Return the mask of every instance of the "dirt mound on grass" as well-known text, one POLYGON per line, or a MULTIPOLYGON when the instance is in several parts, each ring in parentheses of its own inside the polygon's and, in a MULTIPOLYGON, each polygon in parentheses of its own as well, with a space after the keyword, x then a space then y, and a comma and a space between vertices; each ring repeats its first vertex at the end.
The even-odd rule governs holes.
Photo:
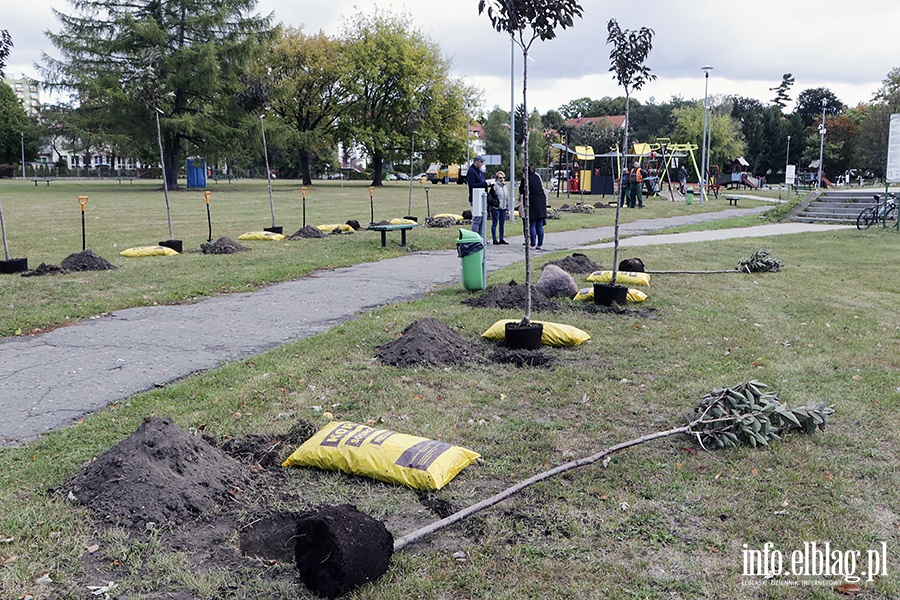
POLYGON ((42 262, 34 269, 26 271, 21 274, 22 277, 27 277, 64 274, 66 271, 59 266, 42 262))
POLYGON ((148 417, 133 434, 89 463, 62 487, 63 494, 89 508, 102 520, 144 530, 148 524, 180 523, 195 519, 225 503, 230 502, 237 489, 246 485, 241 464, 202 439, 186 432, 167 418, 148 417))
POLYGON ((207 242, 201 243, 201 251, 205 254, 231 254, 243 251, 250 251, 249 247, 243 245, 228 237, 222 236, 212 243, 207 242))
POLYGON ((88 249, 84 251, 71 254, 64 259, 60 265, 47 264, 42 262, 34 269, 22 273, 23 277, 41 276, 50 275, 63 274, 71 272, 90 271, 113 270, 117 267, 88 249))
POLYGON ((62 269, 72 272, 89 271, 113 270, 117 268, 116 266, 101 257, 89 249, 80 252, 71 254, 64 259, 61 264, 62 269))
POLYGON ((376 355, 385 364, 398 367, 419 366, 445 366, 458 365, 476 361, 481 358, 479 351, 442 322, 433 318, 426 318, 410 324, 398 338, 377 348, 376 355))
POLYGON ((328 235, 315 227, 311 226, 304 226, 288 237, 289 240, 315 238, 323 238, 328 235))
MULTIPOLYGON (((462 303, 476 308, 525 309, 526 303, 526 286, 511 280, 508 284, 502 284, 489 287, 485 294, 464 299, 462 303)), ((559 306, 532 285, 532 311, 552 311, 559 310, 559 306)))
POLYGON ((603 268, 585 255, 580 253, 573 253, 572 255, 559 260, 550 261, 546 264, 556 265, 565 271, 571 274, 577 274, 592 273, 603 268))

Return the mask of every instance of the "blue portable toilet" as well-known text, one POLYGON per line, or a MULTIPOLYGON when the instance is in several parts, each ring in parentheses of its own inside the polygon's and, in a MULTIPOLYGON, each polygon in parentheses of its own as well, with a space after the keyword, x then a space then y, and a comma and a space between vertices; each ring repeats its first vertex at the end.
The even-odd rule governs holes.
POLYGON ((187 180, 187 184, 188 188, 205 188, 207 184, 206 169, 205 159, 201 157, 188 157, 186 164, 187 180))

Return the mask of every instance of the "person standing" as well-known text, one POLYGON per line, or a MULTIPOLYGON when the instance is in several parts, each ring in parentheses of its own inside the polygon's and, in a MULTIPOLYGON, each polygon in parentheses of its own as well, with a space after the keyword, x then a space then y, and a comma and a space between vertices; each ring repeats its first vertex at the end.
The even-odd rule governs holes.
POLYGON ((628 195, 629 179, 629 172, 627 168, 622 170, 620 181, 620 191, 619 206, 624 206, 628 195))
POLYGON ((472 193, 474 189, 486 189, 487 185, 485 177, 482 171, 484 163, 484 158, 479 155, 474 157, 472 164, 469 166, 466 177, 468 193, 468 200, 473 209, 472 224, 471 230, 481 235, 483 239, 485 235, 482 213, 475 214, 476 207, 472 206, 472 193))
POLYGON ((491 212, 492 224, 491 228, 493 244, 498 245, 508 245, 504 238, 505 236, 505 223, 508 214, 510 201, 510 195, 505 183, 505 173, 499 170, 495 175, 495 180, 493 186, 493 192, 496 196, 496 206, 491 206, 491 212), (498 225, 499 227, 499 242, 497 235, 498 225))
POLYGON ((679 190, 682 195, 685 195, 686 193, 687 171, 684 165, 681 165, 678 170, 679 186, 679 190))
POLYGON ((529 167, 529 172, 527 172, 529 193, 528 201, 529 221, 529 231, 530 247, 538 251, 544 250, 542 247, 544 239, 544 227, 547 215, 547 199, 540 176, 534 171, 533 167, 529 167))
POLYGON ((642 193, 643 181, 645 174, 641 168, 639 162, 635 161, 632 168, 629 172, 628 207, 633 208, 637 205, 638 208, 643 208, 643 198, 642 193))

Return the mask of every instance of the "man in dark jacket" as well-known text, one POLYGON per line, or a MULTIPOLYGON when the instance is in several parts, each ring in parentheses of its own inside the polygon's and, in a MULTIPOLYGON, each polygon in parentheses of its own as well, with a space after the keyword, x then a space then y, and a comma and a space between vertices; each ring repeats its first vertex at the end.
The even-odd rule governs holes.
POLYGON ((471 230, 484 237, 482 209, 484 207, 472 206, 472 191, 475 189, 487 189, 487 183, 482 169, 484 162, 484 158, 480 155, 474 157, 472 164, 469 166, 466 177, 466 181, 468 190, 468 199, 473 211, 471 230))

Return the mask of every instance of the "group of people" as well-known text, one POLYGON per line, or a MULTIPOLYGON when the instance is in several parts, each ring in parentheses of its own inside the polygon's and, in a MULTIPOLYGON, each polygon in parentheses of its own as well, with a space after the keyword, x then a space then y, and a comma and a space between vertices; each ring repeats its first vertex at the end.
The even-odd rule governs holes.
POLYGON ((643 203, 643 194, 642 190, 644 183, 644 179, 647 175, 646 171, 641 168, 639 161, 635 161, 632 165, 630 169, 623 169, 620 184, 620 192, 619 205, 631 208, 644 208, 643 203))
MULTIPOLYGON (((487 203, 490 212, 492 241, 494 245, 509 245, 505 238, 505 223, 509 216, 511 195, 505 181, 505 173, 501 171, 495 172, 493 183, 488 183, 483 172, 484 160, 483 156, 476 156, 467 172, 466 181, 469 193, 469 201, 471 206, 473 189, 486 189, 487 203)), ((544 227, 547 216, 547 198, 540 176, 530 167, 528 174, 528 210, 529 230, 526 235, 532 249, 541 251, 544 240, 544 227)), ((484 223, 480 214, 472 216, 472 230, 485 237, 484 223)), ((519 213, 524 219, 524 186, 522 186, 519 201, 519 213)))

